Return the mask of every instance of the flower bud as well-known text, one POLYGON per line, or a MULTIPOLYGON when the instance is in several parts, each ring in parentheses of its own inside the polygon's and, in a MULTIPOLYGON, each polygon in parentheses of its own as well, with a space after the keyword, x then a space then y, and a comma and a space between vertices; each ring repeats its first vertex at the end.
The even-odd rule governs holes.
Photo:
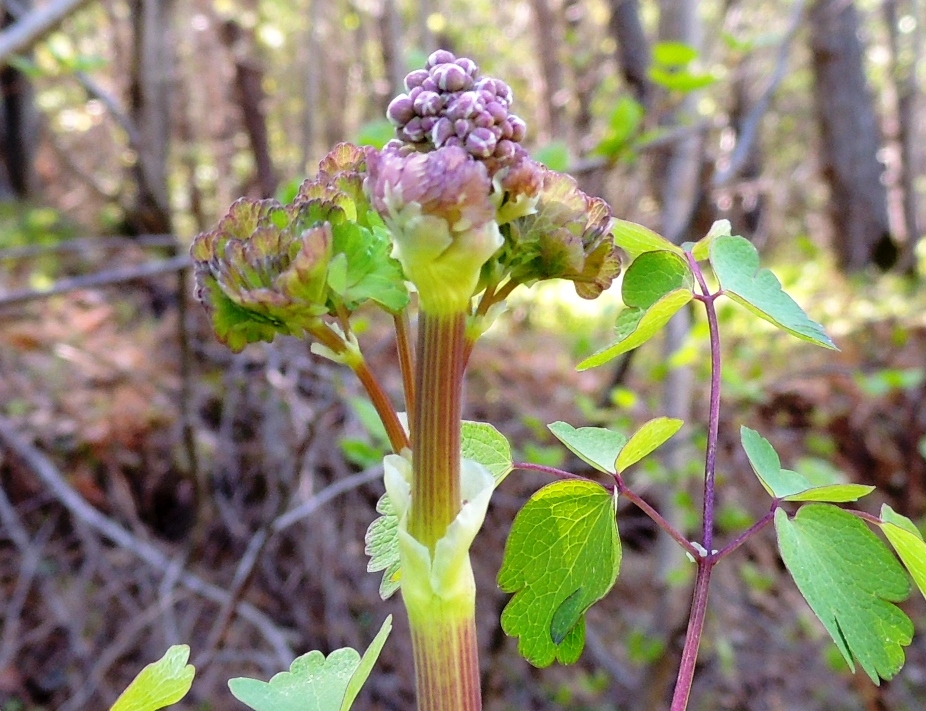
POLYGON ((472 77, 468 75, 464 69, 457 64, 448 63, 439 65, 430 70, 430 76, 437 84, 440 89, 444 91, 453 92, 464 90, 473 85, 472 77))
POLYGON ((392 124, 397 127, 401 127, 414 117, 415 113, 413 102, 407 94, 400 94, 391 101, 387 109, 387 117, 392 124))
POLYGON ((524 138, 526 134, 526 123, 519 117, 513 114, 508 116, 507 120, 511 127, 511 133, 510 140, 511 140, 517 143, 521 142, 524 138))
POLYGON ((435 124, 431 133, 431 139, 435 146, 439 148, 444 145, 448 138, 455 134, 454 124, 447 117, 441 117, 435 124))
POLYGON ((424 90, 414 99, 414 110, 420 116, 429 116, 436 115, 442 107, 443 101, 441 97, 436 92, 424 90))
POLYGON ((404 81, 406 90, 409 91, 416 87, 420 87, 423 82, 429 77, 429 72, 424 69, 419 69, 411 72, 406 76, 404 81))
POLYGON ((487 158, 494 153, 496 145, 496 137, 486 128, 476 128, 466 137, 465 144, 467 151, 477 158, 487 158))
POLYGON ((432 53, 426 60, 426 69, 430 69, 438 65, 449 63, 453 63, 456 59, 455 55, 449 51, 440 49, 432 53))

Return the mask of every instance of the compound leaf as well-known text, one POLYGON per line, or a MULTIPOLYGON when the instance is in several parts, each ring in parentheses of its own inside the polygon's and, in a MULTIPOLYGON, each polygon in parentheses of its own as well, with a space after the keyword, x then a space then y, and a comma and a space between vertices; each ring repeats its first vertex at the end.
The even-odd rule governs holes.
POLYGON ((112 706, 110 711, 157 711, 181 700, 190 689, 195 673, 195 668, 187 663, 191 649, 186 645, 175 645, 170 647, 161 659, 146 666, 135 678, 112 706))
POLYGON ((802 502, 821 502, 842 503, 854 501, 874 491, 875 487, 857 484, 832 484, 816 486, 805 477, 797 472, 782 468, 779 457, 769 441, 754 430, 744 426, 741 430, 741 441, 752 468, 761 484, 772 497, 787 501, 802 502))
POLYGON ((883 504, 881 511, 881 529, 907 569, 921 593, 926 597, 926 545, 920 532, 910 519, 897 513, 890 506, 883 504))
POLYGON ((645 423, 630 439, 618 455, 615 465, 618 472, 622 472, 629 467, 646 457, 674 435, 684 424, 683 420, 665 417, 659 417, 645 423))
POLYGON ((585 630, 584 615, 591 605, 605 595, 615 583, 621 560, 621 551, 615 516, 615 502, 611 493, 592 481, 562 480, 548 485, 536 492, 516 516, 506 546, 498 583, 502 590, 515 594, 502 612, 501 623, 505 633, 519 638, 518 651, 533 665, 544 668, 555 660, 571 664, 579 658, 584 644, 585 630))
POLYGON ((912 641, 913 623, 894 603, 904 600, 909 594, 910 584, 902 568, 886 546, 854 515, 829 504, 809 504, 802 507, 792 520, 781 508, 775 512, 775 523, 781 555, 797 586, 815 614, 821 621, 852 670, 858 662, 874 683, 893 677, 904 663, 904 647, 912 641))
POLYGON ((605 473, 615 473, 614 463, 618 455, 627 442, 627 438, 622 434, 598 427, 582 427, 577 429, 564 422, 559 421, 548 425, 548 429, 573 453, 591 466, 605 473))
POLYGON ((801 339, 832 349, 837 350, 835 345, 819 324, 809 318, 800 306, 787 294, 783 291, 777 278, 769 269, 759 267, 759 256, 757 250, 748 240, 740 236, 718 235, 710 244, 710 262, 724 292, 733 299, 763 319, 801 339))
POLYGON ((232 696, 256 711, 348 711, 381 651, 390 632, 392 619, 390 614, 384 622, 380 630, 362 658, 358 652, 350 648, 337 649, 326 658, 320 651, 313 651, 299 657, 292 663, 288 672, 278 673, 268 682, 245 678, 233 678, 228 683, 232 696))

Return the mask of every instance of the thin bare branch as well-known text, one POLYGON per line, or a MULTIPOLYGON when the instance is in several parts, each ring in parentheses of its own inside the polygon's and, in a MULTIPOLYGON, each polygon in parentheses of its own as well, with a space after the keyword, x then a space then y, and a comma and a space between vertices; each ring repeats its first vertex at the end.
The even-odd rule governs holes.
POLYGON ((768 84, 743 121, 736 144, 730 156, 728 164, 715 173, 712 179, 712 186, 716 188, 724 185, 734 178, 747 159, 758 134, 758 129, 762 118, 768 110, 773 96, 786 73, 790 47, 802 19, 805 0, 795 0, 791 8, 786 34, 778 48, 776 64, 768 84))
MULTIPOLYGON (((32 469, 60 503, 76 518, 118 546, 130 552, 147 564, 161 571, 171 565, 171 558, 150 543, 140 539, 90 505, 65 479, 54 464, 39 450, 20 436, 8 419, 0 417, 0 440, 32 469)), ((239 602, 236 608, 239 615, 256 627, 273 649, 282 666, 286 666, 295 658, 285 634, 269 617, 252 605, 245 602, 239 602)), ((225 589, 207 582, 190 572, 183 572, 178 577, 179 583, 193 592, 221 605, 231 597, 225 589)))
POLYGON ((0 66, 5 65, 11 55, 27 50, 55 28, 60 22, 89 2, 89 0, 56 0, 35 9, 0 33, 0 66))
POLYGON ((0 297, 0 308, 81 289, 111 285, 148 278, 189 268, 192 262, 189 256, 183 255, 160 261, 150 262, 137 266, 108 270, 91 274, 59 280, 48 289, 40 290, 29 289, 12 291, 0 297))

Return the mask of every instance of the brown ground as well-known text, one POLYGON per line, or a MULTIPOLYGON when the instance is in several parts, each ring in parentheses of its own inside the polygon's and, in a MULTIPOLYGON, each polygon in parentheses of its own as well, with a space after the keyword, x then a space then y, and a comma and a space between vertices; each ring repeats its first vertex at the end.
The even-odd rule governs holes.
MULTIPOLYGON (((260 545, 272 522, 283 512, 363 468, 345 461, 339 440, 366 436, 346 399, 359 393, 350 375, 290 338, 234 356, 214 341, 198 305, 191 311, 192 376, 187 404, 200 478, 192 475, 184 440, 175 295, 170 279, 157 289, 123 287, 37 301, 0 312, 0 401, 1 405, 0 492, 0 709, 105 709, 137 671, 175 642, 190 643, 199 675, 182 709, 237 709, 225 686, 229 676, 250 675, 267 678, 306 650, 366 646, 387 612, 396 615, 395 630, 357 709, 413 709, 409 641, 399 600, 379 601, 377 575, 367 573, 362 539, 383 486, 377 480, 349 490, 260 545), (73 511, 102 513, 102 523, 83 519, 73 511), (79 502, 68 507, 67 490, 79 494, 79 502), (101 530, 125 533, 117 543, 101 530)), ((616 709, 638 711, 666 709, 687 615, 689 581, 663 582, 657 569, 674 561, 647 520, 623 505, 619 514, 626 558, 615 590, 588 615, 589 643, 581 661, 572 668, 533 669, 516 654, 516 642, 499 633, 498 617, 506 598, 494 584, 511 518, 544 479, 524 472, 511 474, 498 493, 474 551, 486 709, 616 709)), ((917 595, 905 605, 922 631, 908 651, 908 665, 898 679, 879 688, 832 665, 834 649, 784 573, 768 530, 717 569, 691 709, 743 711, 896 711, 926 708, 926 641, 922 634, 924 603, 917 595)), ((879 484, 882 499, 914 518, 924 514, 924 462, 914 451, 926 428, 926 385, 866 396, 851 374, 860 368, 925 368, 926 330, 909 329, 906 342, 883 348, 896 324, 878 323, 857 332, 839 357, 812 355, 788 375, 769 379, 759 399, 731 397, 721 425, 721 470, 726 480, 722 502, 756 518, 768 505, 748 471, 735 434, 743 421, 761 429, 791 462, 807 451, 808 432, 817 432, 834 451, 835 463, 857 480, 879 484)), ((556 418, 585 425, 572 393, 597 403, 610 375, 605 369, 577 375, 566 338, 514 323, 518 343, 488 338, 473 357, 467 415, 499 425, 520 451, 556 418)), ((628 415, 637 422, 659 414, 646 355, 633 364, 627 385, 645 394, 628 415)), ((388 334, 374 321, 363 342, 377 370, 396 367, 388 334)), ((668 486, 638 481, 641 493, 655 502, 667 498, 668 486)), ((627 412, 599 411, 605 421, 628 416, 627 412)), ((706 398, 698 397, 695 417, 704 417, 706 398)))

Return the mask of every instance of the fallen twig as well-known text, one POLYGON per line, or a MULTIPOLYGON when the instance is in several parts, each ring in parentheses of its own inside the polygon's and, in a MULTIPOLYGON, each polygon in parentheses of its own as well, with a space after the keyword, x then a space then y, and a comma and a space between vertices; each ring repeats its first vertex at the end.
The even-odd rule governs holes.
MULTIPOLYGON (((40 451, 22 438, 6 418, 0 417, 0 438, 13 453, 25 462, 51 491, 55 497, 71 514, 91 528, 120 547, 127 550, 152 567, 162 570, 171 565, 171 558, 149 543, 140 539, 90 505, 67 482, 52 462, 40 451)), ((294 656, 285 635, 268 616, 249 603, 238 602, 236 608, 239 615, 256 627, 273 649, 282 666, 288 666, 294 656)), ((191 591, 220 604, 225 603, 230 597, 226 590, 203 580, 189 571, 184 571, 178 577, 179 583, 191 591)))
POLYGON ((110 285, 148 278, 189 268, 192 262, 189 256, 183 255, 164 260, 146 263, 138 266, 115 269, 91 274, 59 280, 48 289, 34 290, 36 289, 16 290, 0 296, 0 308, 61 294, 76 290, 110 285))

